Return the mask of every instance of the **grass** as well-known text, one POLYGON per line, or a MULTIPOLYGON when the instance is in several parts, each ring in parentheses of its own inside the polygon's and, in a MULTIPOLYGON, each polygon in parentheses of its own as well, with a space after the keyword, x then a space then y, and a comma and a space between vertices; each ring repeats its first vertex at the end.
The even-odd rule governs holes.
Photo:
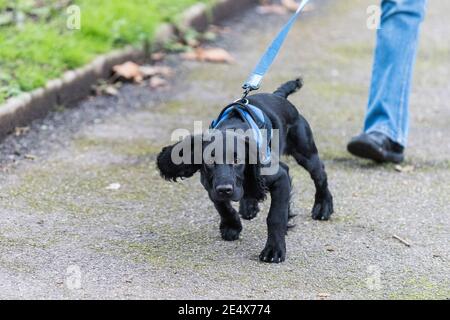
POLYGON ((34 89, 43 86, 48 80, 58 77, 65 71, 79 67, 92 60, 95 56, 126 45, 138 44, 151 40, 158 24, 172 20, 187 7, 197 2, 210 2, 214 0, 55 0, 0 0, 0 104, 8 98, 34 89), (72 4, 79 6, 81 14, 81 28, 77 30, 72 30, 67 27, 67 22, 70 17, 67 12, 67 7, 72 4))

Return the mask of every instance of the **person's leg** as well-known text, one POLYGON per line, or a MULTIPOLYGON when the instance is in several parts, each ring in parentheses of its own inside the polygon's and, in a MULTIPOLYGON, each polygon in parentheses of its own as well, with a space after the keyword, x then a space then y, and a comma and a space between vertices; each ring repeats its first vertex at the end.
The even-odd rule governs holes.
POLYGON ((376 132, 384 134, 394 142, 404 147, 406 147, 409 127, 409 100, 413 67, 414 66, 418 44, 419 27, 424 18, 425 12, 426 0, 382 0, 382 8, 381 27, 377 33, 377 44, 375 52, 371 87, 364 127, 364 133, 376 132))

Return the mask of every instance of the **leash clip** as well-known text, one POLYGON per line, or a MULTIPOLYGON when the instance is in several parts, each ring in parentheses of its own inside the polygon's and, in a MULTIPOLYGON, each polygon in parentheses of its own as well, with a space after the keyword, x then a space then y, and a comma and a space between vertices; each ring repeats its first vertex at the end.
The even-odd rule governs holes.
POLYGON ((248 83, 245 83, 242 87, 244 90, 241 100, 244 101, 245 101, 248 95, 251 91, 258 90, 259 88, 259 86, 255 86, 248 83))
POLYGON ((245 101, 248 95, 251 91, 251 88, 247 86, 245 86, 243 87, 244 91, 241 99, 243 101, 245 101))

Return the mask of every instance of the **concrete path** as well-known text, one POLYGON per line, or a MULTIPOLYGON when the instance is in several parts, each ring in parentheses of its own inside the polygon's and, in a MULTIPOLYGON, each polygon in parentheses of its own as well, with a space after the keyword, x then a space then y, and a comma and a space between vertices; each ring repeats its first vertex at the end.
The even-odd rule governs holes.
POLYGON ((210 121, 224 105, 239 97, 241 84, 268 43, 288 16, 259 16, 254 9, 226 24, 231 30, 215 44, 228 49, 238 59, 235 65, 206 64, 179 61, 178 57, 171 57, 169 63, 178 70, 170 91, 156 92, 144 86, 125 86, 118 97, 91 98, 72 110, 60 110, 44 120, 33 124, 30 131, 19 137, 10 137, 1 145, 0 204, 0 298, 143 298, 166 299, 249 298, 296 299, 423 298, 440 299, 450 298, 449 236, 450 224, 450 109, 449 105, 450 75, 450 26, 444 13, 450 11, 449 1, 430 1, 429 14, 424 28, 412 99, 412 128, 407 157, 406 172, 398 172, 392 165, 380 166, 353 158, 344 151, 347 140, 360 131, 370 77, 374 31, 366 29, 366 7, 374 1, 328 1, 303 18, 296 26, 264 84, 264 90, 271 91, 279 84, 302 74, 306 83, 304 89, 290 99, 311 123, 322 156, 325 161, 335 202, 335 214, 330 222, 315 222, 310 217, 314 188, 307 174, 292 161, 288 161, 294 176, 295 191, 294 202, 297 226, 287 237, 288 260, 279 266, 259 263, 257 257, 265 242, 266 233, 265 218, 268 206, 254 221, 246 222, 240 240, 232 243, 221 241, 218 229, 218 216, 196 177, 179 184, 170 184, 160 179, 154 165, 156 154, 168 141, 174 128, 193 128, 193 120, 210 121), (410 242, 410 247, 395 239, 394 234, 410 242), (121 184, 118 190, 107 190, 111 184, 121 184))

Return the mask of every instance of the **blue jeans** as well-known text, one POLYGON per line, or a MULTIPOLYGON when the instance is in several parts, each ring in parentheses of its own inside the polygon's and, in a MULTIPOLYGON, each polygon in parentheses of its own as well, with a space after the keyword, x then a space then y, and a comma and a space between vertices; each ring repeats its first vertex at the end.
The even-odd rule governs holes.
POLYGON ((413 68, 415 62, 418 44, 419 27, 425 16, 426 0, 382 0, 381 28, 378 30, 369 100, 364 126, 364 133, 380 132, 386 135, 392 140, 403 146, 406 146, 409 128, 409 101, 413 68))

